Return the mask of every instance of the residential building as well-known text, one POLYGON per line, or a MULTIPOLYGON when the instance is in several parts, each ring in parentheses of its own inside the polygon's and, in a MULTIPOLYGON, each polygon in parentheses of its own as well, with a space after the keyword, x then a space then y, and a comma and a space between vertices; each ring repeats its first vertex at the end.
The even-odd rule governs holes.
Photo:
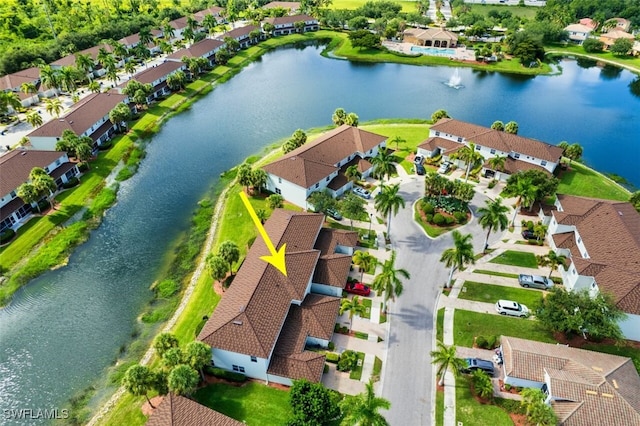
POLYGON ((563 29, 568 33, 568 36, 571 41, 580 45, 588 38, 593 30, 590 26, 584 25, 579 23, 575 23, 567 26, 563 29))
POLYGON ((27 135, 33 148, 53 151, 64 130, 71 130, 78 136, 89 136, 94 142, 94 148, 112 138, 118 127, 109 120, 109 113, 120 103, 128 104, 128 96, 121 94, 108 92, 91 94, 84 98, 74 105, 73 109, 59 118, 55 118, 38 127, 27 135))
POLYGON ((160 404, 152 413, 146 423, 146 426, 241 426, 245 424, 240 422, 185 397, 170 393, 165 396, 160 404))
POLYGON ((289 14, 293 14, 297 13, 300 9, 300 2, 275 1, 272 1, 261 7, 266 10, 280 8, 284 9, 289 11, 289 14))
POLYGON ((552 250, 567 257, 570 262, 566 271, 560 268, 564 286, 569 290, 587 290, 593 297, 599 292, 609 293, 618 307, 627 314, 627 318, 620 323, 624 336, 628 339, 640 341, 640 216, 631 203, 618 201, 593 199, 568 195, 558 194, 555 204, 557 210, 552 210, 548 225, 548 241, 552 250))
POLYGON ((465 167, 464 161, 451 159, 451 155, 463 146, 473 142, 477 151, 487 160, 493 157, 499 156, 506 157, 505 165, 502 171, 493 170, 486 162, 482 170, 482 174, 487 177, 493 177, 500 180, 506 180, 510 174, 523 170, 536 169, 552 174, 560 162, 563 150, 556 146, 533 139, 449 118, 445 118, 440 120, 430 128, 429 138, 418 146, 417 153, 429 158, 442 154, 444 159, 456 162, 459 167, 465 167))
POLYGON ((213 15, 219 23, 224 21, 224 18, 222 16, 222 12, 225 10, 221 7, 213 6, 206 9, 196 12, 193 16, 201 26, 204 19, 207 15, 213 15))
MULTIPOLYGON (((39 102, 39 94, 43 88, 40 84, 40 70, 36 67, 32 67, 17 72, 0 77, 0 91, 9 92, 14 92, 20 99, 22 105, 24 108, 39 102), (24 93, 22 90, 22 85, 25 84, 34 84, 36 87, 36 93, 24 93)), ((43 97, 45 94, 43 91, 42 93, 43 97)), ((11 112, 13 108, 9 107, 11 112)))
POLYGON ((246 48, 253 44, 255 44, 258 40, 263 38, 264 36, 261 31, 260 28, 254 25, 248 25, 246 26, 240 27, 227 32, 226 32, 217 38, 222 41, 227 37, 234 39, 239 42, 241 48, 246 48), (250 35, 253 30, 260 30, 260 35, 258 39, 251 39, 250 35))
MULTIPOLYGON (((124 37, 118 41, 128 50, 135 48, 140 42, 140 33, 137 33, 124 37)), ((160 52, 160 47, 154 42, 152 41, 147 43, 146 47, 148 48, 151 54, 155 54, 160 52)), ((151 36, 155 39, 160 38, 163 34, 161 30, 155 29, 150 30, 151 36)))
POLYGON ((550 404, 557 416, 560 425, 568 426, 581 425, 635 425, 640 424, 640 378, 633 362, 630 358, 569 347, 564 345, 544 343, 512 337, 501 336, 501 347, 504 363, 504 383, 513 386, 535 388, 541 389, 546 396, 545 403, 550 404))
POLYGON ((606 31, 620 31, 627 32, 630 30, 631 26, 631 21, 628 20, 623 18, 617 17, 609 19, 605 22, 608 23, 613 22, 616 24, 615 25, 611 27, 606 31))
POLYGON ((0 231, 10 228, 16 230, 31 218, 32 207, 17 196, 17 190, 20 185, 29 181, 29 175, 32 169, 36 167, 43 168, 54 180, 58 188, 75 176, 79 174, 76 164, 70 162, 66 152, 54 151, 31 150, 13 150, 0 157, 0 167, 2 171, 0 175, 0 231))
POLYGON ((215 62, 215 53, 225 46, 225 43, 219 40, 209 39, 204 39, 193 44, 189 47, 181 49, 165 57, 168 61, 181 62, 182 57, 196 58, 200 57, 208 60, 211 67, 215 62))
POLYGON ((590 31, 595 31, 599 24, 598 23, 592 19, 587 17, 588 18, 584 18, 580 19, 578 23, 582 25, 586 26, 592 30, 590 31))
MULTIPOLYGON (((68 55, 55 61, 50 64, 52 68, 57 69, 68 66, 75 67, 76 65, 76 58, 78 54, 88 55, 94 61, 94 66, 90 73, 96 77, 100 77, 106 74, 107 70, 103 68, 101 64, 98 61, 98 55, 102 49, 108 53, 113 55, 113 47, 108 44, 105 43, 68 55)), ((124 64, 124 57, 119 60, 117 60, 115 64, 117 68, 121 68, 124 64)))
POLYGON ((272 192, 280 194, 288 201, 303 208, 309 208, 307 201, 308 197, 314 192, 326 189, 335 197, 340 196, 352 187, 353 183, 345 177, 346 169, 355 164, 363 177, 367 177, 372 171, 372 165, 367 159, 376 156, 380 148, 385 146, 387 137, 347 125, 343 125, 324 134, 263 167, 268 175, 266 189, 272 192))
POLYGON ((635 39, 633 35, 618 28, 614 28, 608 32, 601 34, 599 39, 604 45, 607 50, 619 39, 626 39, 630 40, 633 45, 635 39))
POLYGON ((453 32, 440 28, 407 28, 403 34, 403 41, 407 43, 411 43, 418 46, 441 48, 452 48, 457 46, 458 36, 453 32))
MULTIPOLYGON (((144 84, 149 84, 152 86, 153 90, 152 94, 146 99, 148 103, 153 101, 153 100, 171 93, 167 83, 167 79, 169 76, 178 72, 186 70, 186 65, 181 62, 173 60, 165 60, 165 62, 146 69, 134 75, 132 79, 144 84)), ((117 88, 121 93, 128 83, 123 83, 117 88)))
POLYGON ((300 32, 317 31, 319 28, 318 20, 308 15, 289 15, 289 16, 270 18, 266 18, 262 23, 269 23, 274 25, 273 36, 287 35, 300 32), (296 23, 299 23, 300 29, 296 28, 296 23))
POLYGON ((292 380, 303 379, 318 383, 322 378, 325 356, 306 348, 327 347, 332 336, 340 305, 340 298, 328 295, 334 286, 344 286, 351 262, 341 261, 331 262, 332 259, 349 258, 358 236, 354 233, 323 229, 324 215, 276 209, 264 225, 266 231, 277 250, 286 244, 286 276, 260 258, 270 253, 261 237, 254 242, 232 283, 197 338, 211 346, 213 363, 216 367, 245 374, 249 377, 291 386, 292 380), (331 263, 331 267, 318 261, 323 257, 331 263), (341 283, 333 280, 338 278, 345 280, 341 283))

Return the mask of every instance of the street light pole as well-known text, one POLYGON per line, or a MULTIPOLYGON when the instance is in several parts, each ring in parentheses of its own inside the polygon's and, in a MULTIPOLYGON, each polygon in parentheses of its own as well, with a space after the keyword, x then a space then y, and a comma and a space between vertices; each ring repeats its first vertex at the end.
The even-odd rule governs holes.
POLYGON ((371 228, 372 224, 372 218, 373 214, 371 213, 369 213, 370 221, 369 226, 369 230, 367 236, 368 239, 370 239, 371 228))

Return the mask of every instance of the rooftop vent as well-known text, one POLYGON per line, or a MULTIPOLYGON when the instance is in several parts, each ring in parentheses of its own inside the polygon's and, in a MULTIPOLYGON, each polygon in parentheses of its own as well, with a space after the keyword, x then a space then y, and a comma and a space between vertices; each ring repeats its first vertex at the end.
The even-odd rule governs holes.
POLYGON ((597 392, 590 390, 586 390, 585 392, 590 395, 597 395, 597 392))
POLYGON ((603 370, 602 368, 594 366, 592 366, 592 369, 595 371, 602 372, 603 370))
POLYGON ((618 389, 619 387, 617 382, 614 378, 612 381, 612 382, 615 389, 618 389))
POLYGON ((623 213, 620 211, 618 211, 619 216, 623 216, 623 213))
POLYGON ((600 394, 604 397, 611 398, 615 397, 614 396, 613 394, 605 393, 600 394))
POLYGON ((70 119, 69 124, 73 124, 73 121, 71 120, 70 119))
POLYGON ((238 320, 232 322, 234 323, 232 324, 237 325, 241 325, 244 323, 241 321, 236 321, 238 320))

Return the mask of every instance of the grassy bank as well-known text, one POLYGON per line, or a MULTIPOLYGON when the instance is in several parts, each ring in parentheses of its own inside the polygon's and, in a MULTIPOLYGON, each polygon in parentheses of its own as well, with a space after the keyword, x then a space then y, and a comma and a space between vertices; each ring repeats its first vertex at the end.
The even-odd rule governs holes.
POLYGON ((627 69, 637 74, 640 74, 640 57, 628 56, 618 56, 613 54, 609 51, 598 53, 587 53, 582 46, 554 44, 545 46, 546 54, 552 56, 572 56, 580 58, 586 58, 597 62, 610 64, 627 69))
POLYGON ((631 193, 620 185, 601 173, 580 163, 573 162, 568 170, 562 172, 560 179, 560 183, 557 190, 558 194, 563 194, 623 201, 628 201, 631 193))

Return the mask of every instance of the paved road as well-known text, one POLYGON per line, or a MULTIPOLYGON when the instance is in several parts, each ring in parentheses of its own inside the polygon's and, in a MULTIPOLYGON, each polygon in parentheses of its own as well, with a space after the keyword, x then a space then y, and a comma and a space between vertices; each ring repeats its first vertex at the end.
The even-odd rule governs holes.
MULTIPOLYGON (((429 354, 433 344, 433 314, 441 288, 448 276, 448 271, 439 261, 442 252, 451 245, 451 235, 447 234, 435 240, 430 239, 424 235, 421 229, 413 220, 412 206, 415 201, 422 196, 425 180, 409 177, 401 185, 401 193, 407 204, 392 220, 391 237, 394 247, 398 253, 396 266, 408 269, 412 278, 405 283, 403 295, 389 306, 390 331, 387 357, 382 385, 382 396, 391 402, 391 410, 384 415, 392 426, 430 425, 433 406, 431 399, 434 380, 429 354)), ((480 251, 484 242, 485 233, 474 220, 459 230, 464 233, 473 233, 476 253, 480 251)), ((476 193, 471 205, 473 211, 484 204, 485 195, 476 193)))

